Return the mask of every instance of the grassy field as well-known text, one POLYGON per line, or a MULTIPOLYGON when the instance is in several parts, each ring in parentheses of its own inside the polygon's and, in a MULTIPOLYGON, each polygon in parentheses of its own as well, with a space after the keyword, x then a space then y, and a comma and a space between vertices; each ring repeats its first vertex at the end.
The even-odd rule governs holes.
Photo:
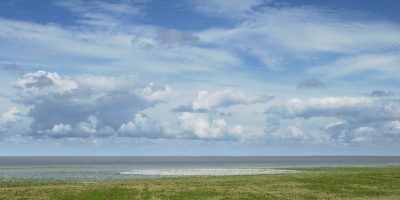
POLYGON ((56 182, 42 183, 32 181, 27 184, 27 180, 17 183, 8 183, 3 181, 0 185, 0 199, 119 199, 400 199, 400 166, 392 167, 332 167, 310 168, 295 168, 305 173, 295 174, 269 175, 235 176, 167 178, 131 180, 84 184, 56 182))

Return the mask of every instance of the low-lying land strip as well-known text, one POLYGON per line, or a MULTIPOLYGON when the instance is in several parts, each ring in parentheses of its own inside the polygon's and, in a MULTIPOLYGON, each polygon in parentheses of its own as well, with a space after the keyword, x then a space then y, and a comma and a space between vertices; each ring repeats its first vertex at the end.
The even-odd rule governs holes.
POLYGON ((228 176, 205 176, 170 178, 126 180, 85 184, 79 183, 51 184, 32 184, 27 186, 19 185, 12 186, 3 181, 0 185, 0 199, 400 199, 400 166, 390 167, 329 167, 285 169, 298 171, 301 173, 285 174, 275 174, 228 176))

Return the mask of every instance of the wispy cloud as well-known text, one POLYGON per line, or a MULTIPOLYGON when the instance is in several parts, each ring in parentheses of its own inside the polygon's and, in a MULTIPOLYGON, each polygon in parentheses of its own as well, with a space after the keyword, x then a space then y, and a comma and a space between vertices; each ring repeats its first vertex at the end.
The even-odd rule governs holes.
POLYGON ((276 97, 264 95, 257 95, 245 94, 239 91, 227 90, 221 90, 223 91, 218 91, 210 93, 206 91, 199 91, 195 100, 193 100, 189 106, 184 106, 182 105, 178 107, 171 110, 171 112, 190 112, 197 113, 195 112, 201 113, 214 110, 217 108, 224 108, 236 105, 246 105, 260 103, 264 103, 270 101, 276 97))
MULTIPOLYGON (((336 13, 333 11, 325 8, 311 7, 274 7, 268 4, 264 5, 259 3, 254 4, 259 6, 245 6, 245 11, 238 13, 247 16, 242 20, 238 20, 238 24, 231 28, 217 28, 204 31, 198 34, 203 42, 207 42, 215 44, 226 49, 235 49, 236 46, 242 46, 252 49, 251 54, 261 60, 261 62, 271 69, 281 69, 284 63, 292 57, 299 59, 314 57, 320 58, 325 56, 322 53, 356 55, 361 53, 376 52, 384 52, 390 49, 397 49, 400 42, 399 34, 400 30, 397 24, 372 19, 368 21, 358 20, 353 17, 358 14, 347 11, 336 13)), ((219 13, 234 11, 229 7, 219 8, 210 6, 209 9, 219 13)), ((223 1, 215 1, 223 5, 223 1)))
POLYGON ((125 23, 128 17, 139 17, 145 13, 141 10, 145 7, 140 3, 136 3, 131 4, 126 2, 112 3, 101 1, 90 1, 70 0, 65 1, 58 1, 54 4, 67 8, 72 12, 77 14, 81 17, 76 21, 81 24, 93 26, 97 26, 111 28, 115 28, 122 23, 125 23))
POLYGON ((344 57, 339 59, 333 63, 322 66, 313 67, 308 70, 309 73, 313 75, 320 75, 324 76, 328 78, 333 78, 344 77, 352 75, 356 75, 362 72, 369 73, 374 72, 373 76, 379 78, 389 78, 394 79, 399 72, 398 64, 400 60, 399 55, 391 53, 387 53, 385 54, 367 54, 355 56, 348 57, 344 57))
POLYGON ((175 30, 173 30, 161 29, 157 31, 157 35, 156 40, 159 41, 160 44, 166 45, 183 44, 187 44, 194 43, 199 41, 199 38, 191 33, 189 32, 183 32, 175 30))

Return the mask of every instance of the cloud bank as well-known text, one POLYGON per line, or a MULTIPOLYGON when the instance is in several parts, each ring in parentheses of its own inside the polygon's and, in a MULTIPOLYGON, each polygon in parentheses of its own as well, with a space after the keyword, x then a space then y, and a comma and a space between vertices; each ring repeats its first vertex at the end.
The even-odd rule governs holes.
POLYGON ((312 98, 307 100, 293 99, 286 101, 285 105, 279 106, 272 106, 265 111, 267 127, 264 131, 274 137, 289 138, 296 138, 301 137, 302 141, 332 143, 336 143, 346 145, 353 143, 367 142, 373 144, 378 144, 387 140, 398 140, 398 138, 394 137, 397 133, 397 121, 399 118, 400 104, 400 100, 384 100, 362 97, 327 97, 323 98, 312 98), (318 122, 325 121, 326 125, 312 129, 302 130, 301 125, 313 121, 318 122))
POLYGON ((123 124, 127 123, 134 118, 136 114, 145 109, 156 105, 156 104, 169 102, 173 98, 175 94, 169 86, 154 85, 153 83, 145 84, 133 76, 126 76, 117 78, 89 75, 83 75, 72 77, 62 77, 55 73, 43 71, 37 71, 39 72, 29 73, 10 84, 19 91, 14 101, 23 105, 32 106, 27 115, 34 119, 30 126, 32 136, 43 136, 43 134, 52 137, 89 137, 90 135, 109 136, 115 133, 123 124))

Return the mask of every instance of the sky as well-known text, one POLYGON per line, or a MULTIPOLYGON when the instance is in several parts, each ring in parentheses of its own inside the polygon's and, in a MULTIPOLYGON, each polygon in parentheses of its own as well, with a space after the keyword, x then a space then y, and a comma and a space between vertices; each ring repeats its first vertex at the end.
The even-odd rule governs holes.
POLYGON ((297 156, 320 155, 359 155, 400 156, 400 12, 400 1, 394 0, 373 1, 284 0, 133 0, 85 1, 75 0, 49 1, 4 0, 0 5, 0 156, 297 156))

